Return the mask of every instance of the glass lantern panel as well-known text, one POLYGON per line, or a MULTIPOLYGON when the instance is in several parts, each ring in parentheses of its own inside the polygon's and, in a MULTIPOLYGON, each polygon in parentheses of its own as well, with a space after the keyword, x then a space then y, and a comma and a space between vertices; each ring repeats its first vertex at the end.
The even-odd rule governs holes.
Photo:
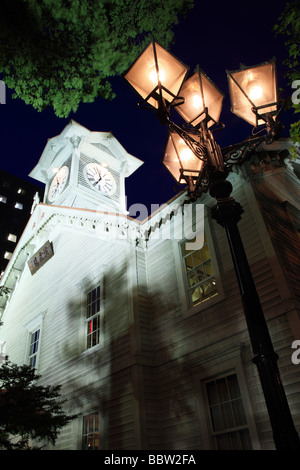
MULTIPOLYGON (((277 111, 277 105, 272 104, 277 102, 277 90, 276 77, 275 62, 273 61, 268 63, 242 70, 230 73, 229 78, 229 86, 232 104, 232 111, 237 115, 253 125, 256 125, 256 116, 251 109, 254 107, 258 108, 259 114, 274 113, 277 111)), ((260 119, 258 124, 264 123, 260 119)))
POLYGON ((173 176, 174 177, 176 181, 183 183, 186 182, 182 179, 181 181, 181 175, 180 173, 181 165, 172 140, 170 136, 169 138, 166 146, 165 155, 164 153, 163 163, 173 176))
POLYGON ((212 118, 214 122, 218 123, 222 108, 224 96, 206 76, 201 72, 203 90, 205 105, 208 109, 208 115, 212 118))
POLYGON ((166 90, 162 90, 163 97, 170 103, 177 95, 188 69, 188 68, 158 44, 156 43, 151 43, 140 56, 125 76, 125 78, 135 89, 142 98, 147 100, 149 104, 156 108, 159 106, 154 94, 154 96, 149 97, 150 94, 153 93, 160 83, 166 90), (156 51, 157 63, 155 58, 156 51))
POLYGON ((208 108, 208 114, 213 121, 208 122, 208 127, 214 123, 219 121, 224 96, 223 95, 203 72, 196 72, 193 76, 184 83, 180 91, 180 95, 185 99, 184 103, 176 108, 177 110, 187 122, 191 122, 195 126, 201 122, 206 117, 204 113, 205 106, 208 108))
POLYGON ((179 183, 185 183, 185 179, 181 178, 180 169, 184 169, 184 174, 188 176, 196 176, 201 170, 203 165, 203 161, 196 157, 192 150, 188 146, 181 137, 177 134, 173 133, 174 134, 170 134, 166 148, 164 157, 163 162, 168 169, 179 183))
POLYGON ((256 117, 252 110, 252 105, 238 86, 232 79, 233 78, 229 77, 229 90, 231 98, 231 111, 239 117, 245 120, 250 124, 254 126, 256 125, 256 117))
MULTIPOLYGON (((183 85, 180 91, 180 96, 184 98, 184 103, 177 107, 176 109, 179 113, 187 122, 191 122, 199 116, 204 110, 204 101, 202 91, 200 86, 200 82, 198 73, 196 73, 186 81, 183 85)), ((198 120, 199 121, 201 120, 206 116, 202 115, 198 120)))

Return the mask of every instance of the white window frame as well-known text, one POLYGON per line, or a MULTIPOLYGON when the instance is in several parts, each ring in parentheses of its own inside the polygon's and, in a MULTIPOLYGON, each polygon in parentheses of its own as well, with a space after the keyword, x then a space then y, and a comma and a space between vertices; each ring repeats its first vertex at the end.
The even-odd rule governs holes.
POLYGON ((102 316, 103 309, 102 302, 103 298, 102 291, 103 287, 100 281, 99 283, 92 288, 86 292, 85 315, 85 341, 86 351, 94 348, 97 346, 102 344, 103 334, 102 330, 103 324, 103 314, 102 316), (89 344, 89 339, 93 335, 98 333, 98 341, 93 345, 89 344), (95 291, 100 291, 98 296, 98 292, 96 292, 96 296, 95 300, 88 299, 90 294, 95 291), (94 310, 90 316, 88 310, 93 310, 93 305, 99 304, 99 308, 94 310), (90 325, 93 328, 94 321, 97 321, 98 326, 89 333, 90 325))
POLYGON ((94 277, 90 278, 87 285, 85 281, 83 285, 78 285, 81 291, 82 305, 82 325, 80 335, 82 339, 81 345, 82 349, 82 354, 88 354, 93 352, 97 350, 103 346, 104 342, 104 323, 105 317, 104 294, 104 277, 103 272, 100 277, 94 277), (94 314, 99 316, 99 342, 92 347, 88 347, 87 332, 88 327, 88 323, 93 317, 87 317, 87 299, 88 293, 98 287, 96 286, 100 286, 100 311, 94 314))
POLYGON ((214 367, 210 368, 211 375, 205 377, 202 372, 194 374, 193 380, 195 388, 197 408, 199 420, 199 424, 203 438, 203 450, 214 450, 210 436, 212 435, 211 420, 209 407, 206 390, 206 384, 214 380, 233 374, 237 376, 239 386, 247 423, 246 427, 249 431, 251 441, 253 450, 260 450, 261 448, 255 423, 253 410, 252 410, 250 398, 244 373, 242 364, 240 359, 237 358, 231 361, 227 361, 214 367))
POLYGON ((103 265, 97 269, 97 273, 92 273, 87 277, 83 278, 80 282, 76 283, 76 286, 79 290, 80 299, 81 307, 81 320, 79 332, 80 340, 80 352, 83 356, 87 355, 96 351, 104 345, 105 339, 104 331, 105 317, 105 274, 107 267, 106 265, 103 265), (98 286, 99 284, 101 291, 100 326, 100 334, 99 343, 92 347, 88 349, 87 346, 87 319, 86 315, 87 311, 86 305, 87 303, 87 294, 91 291, 98 286))
MULTIPOLYGON (((191 241, 189 240, 182 240, 177 244, 177 248, 175 252, 175 257, 177 260, 176 264, 177 268, 177 274, 179 286, 179 291, 180 291, 185 315, 190 316, 211 306, 223 300, 225 297, 220 274, 216 253, 214 247, 214 242, 212 236, 211 224, 207 209, 205 206, 204 229, 209 249, 218 294, 202 302, 197 305, 193 306, 191 301, 188 287, 188 279, 187 279, 185 262, 183 257, 182 244, 191 241)), ((194 236, 198 236, 196 232, 194 236)))
POLYGON ((81 450, 102 450, 102 446, 101 444, 102 442, 100 430, 100 421, 101 415, 99 411, 98 410, 94 410, 83 414, 82 416, 81 443, 81 450), (93 415, 94 417, 97 416, 97 429, 92 432, 88 432, 90 431, 88 428, 86 433, 85 431, 85 419, 91 416, 93 415), (84 445, 85 437, 92 436, 93 442, 95 439, 95 432, 97 432, 98 444, 98 449, 94 449, 94 448, 90 449, 84 448, 84 445))
POLYGON ((35 365, 34 370, 38 370, 39 366, 39 362, 41 350, 42 331, 43 327, 43 323, 45 312, 40 314, 25 325, 25 328, 27 332, 27 342, 24 362, 30 366, 30 359, 34 356, 31 352, 32 336, 38 329, 39 331, 38 346, 37 350, 34 354, 35 358, 35 365))
POLYGON ((30 332, 29 351, 29 357, 28 355, 29 365, 34 369, 38 368, 37 367, 37 362, 40 344, 40 329, 39 326, 36 330, 31 333, 30 332))

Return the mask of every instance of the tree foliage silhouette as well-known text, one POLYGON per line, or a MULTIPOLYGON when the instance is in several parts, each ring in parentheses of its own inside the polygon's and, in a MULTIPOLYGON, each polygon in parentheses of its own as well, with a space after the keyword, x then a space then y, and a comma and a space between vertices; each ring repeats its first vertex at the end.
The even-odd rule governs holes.
POLYGON ((19 366, 7 360, 0 366, 0 449, 11 450, 16 450, 31 449, 31 439, 39 441, 46 441, 54 444, 60 430, 76 417, 75 415, 66 415, 62 408, 64 401, 61 400, 59 394, 61 386, 48 386, 37 385, 36 381, 41 377, 30 366, 26 365, 19 366))
POLYGON ((193 7, 193 0, 115 0, 13 0, 2 0, 0 20, 0 72, 7 87, 14 90, 14 95, 39 111, 51 106, 58 117, 67 117, 71 111, 75 112, 81 102, 93 102, 97 96, 110 100, 115 96, 110 82, 111 77, 122 74, 130 65, 149 41, 153 33, 158 42, 167 47, 173 39, 172 27, 178 22, 178 17, 193 7))
MULTIPOLYGON (((292 89, 297 88, 299 89, 300 83, 300 2, 298 1, 287 3, 284 10, 278 19, 278 23, 274 27, 275 34, 284 37, 284 41, 287 51, 287 56, 283 61, 283 63, 287 68, 286 76, 292 89)), ((290 135, 295 145, 292 149, 292 154, 295 156, 299 156, 300 150, 300 119, 291 125, 290 131, 290 135)), ((297 99, 291 99, 291 105, 294 109, 296 113, 300 113, 300 108, 299 91, 294 92, 292 91, 291 95, 297 99)))

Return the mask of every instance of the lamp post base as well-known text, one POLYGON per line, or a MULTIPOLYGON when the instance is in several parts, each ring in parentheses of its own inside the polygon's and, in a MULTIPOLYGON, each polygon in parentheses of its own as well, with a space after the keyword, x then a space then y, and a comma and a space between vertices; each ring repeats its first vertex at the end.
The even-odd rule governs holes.
POLYGON ((242 206, 231 197, 232 184, 219 174, 214 179, 210 187, 210 195, 218 200, 211 212, 212 218, 225 228, 239 287, 254 357, 253 361, 257 366, 273 432, 274 443, 277 450, 300 450, 300 440, 294 425, 277 365, 278 356, 275 354, 264 315, 253 279, 240 235, 237 225, 243 212, 242 206))

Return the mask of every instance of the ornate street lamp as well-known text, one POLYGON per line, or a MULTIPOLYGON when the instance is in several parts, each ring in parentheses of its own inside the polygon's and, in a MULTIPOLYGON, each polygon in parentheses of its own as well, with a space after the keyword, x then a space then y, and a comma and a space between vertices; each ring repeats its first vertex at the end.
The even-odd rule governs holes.
POLYGON ((247 68, 243 67, 239 71, 227 72, 233 112, 256 127, 265 123, 265 135, 251 137, 239 145, 233 145, 222 151, 213 137, 213 127, 218 124, 223 101, 223 95, 199 67, 193 76, 184 82, 188 68, 153 41, 131 68, 125 77, 142 98, 140 104, 155 109, 161 122, 167 125, 169 130, 169 137, 166 147, 163 162, 178 183, 188 185, 188 194, 191 202, 207 190, 217 201, 211 212, 212 218, 225 228, 239 287, 254 356, 253 361, 257 366, 273 432, 275 445, 278 450, 300 449, 300 441, 293 422, 277 365, 278 356, 274 351, 268 329, 237 225, 243 211, 242 206, 231 197, 232 184, 226 179, 234 164, 242 164, 249 152, 262 142, 272 142, 277 136, 281 126, 276 119, 278 112, 275 62, 271 61, 254 67, 247 68), (172 108, 176 109, 186 122, 182 127, 170 121, 170 112, 172 108), (154 79, 149 79, 151 74, 154 69, 154 79))

